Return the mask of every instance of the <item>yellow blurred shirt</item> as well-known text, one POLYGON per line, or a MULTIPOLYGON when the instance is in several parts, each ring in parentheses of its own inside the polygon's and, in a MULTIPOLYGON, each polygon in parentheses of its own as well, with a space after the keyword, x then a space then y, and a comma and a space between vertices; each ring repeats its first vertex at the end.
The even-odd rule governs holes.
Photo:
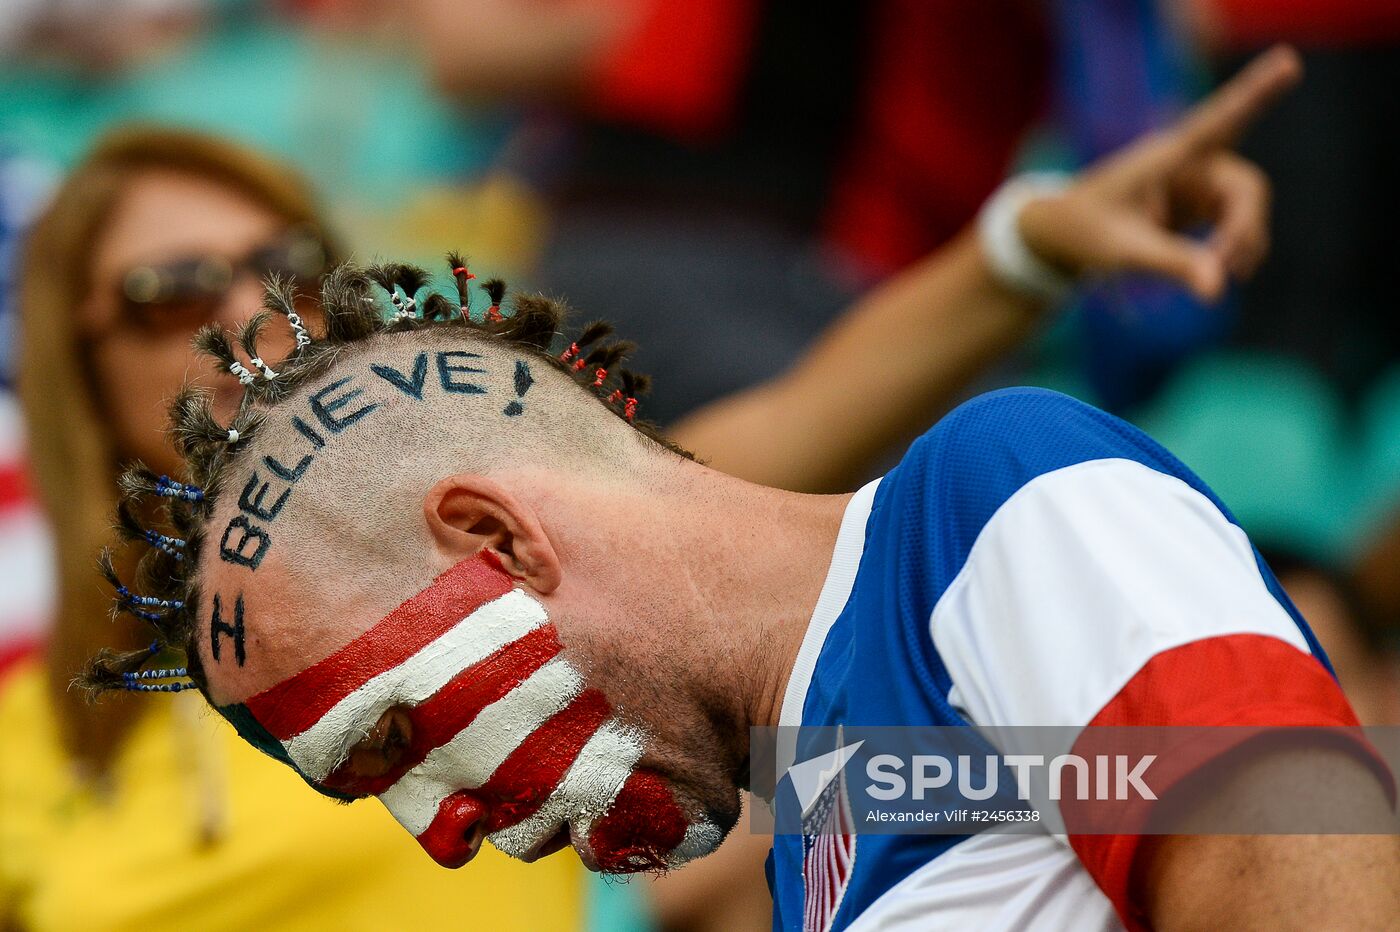
POLYGON ((439 868, 375 800, 344 806, 313 793, 292 771, 247 746, 196 694, 156 695, 122 748, 103 791, 78 781, 62 749, 39 663, 25 663, 0 678, 0 925, 36 930, 262 930, 382 930, 401 929, 576 930, 582 926, 584 871, 573 857, 552 857, 532 865, 512 861, 488 846, 462 871, 439 868))

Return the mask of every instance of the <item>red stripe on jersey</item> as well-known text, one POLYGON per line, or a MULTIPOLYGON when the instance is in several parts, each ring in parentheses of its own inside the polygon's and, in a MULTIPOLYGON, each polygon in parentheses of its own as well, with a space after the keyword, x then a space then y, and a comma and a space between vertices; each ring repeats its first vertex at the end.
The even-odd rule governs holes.
POLYGON ((483 709, 502 698, 561 651, 562 646, 552 625, 544 625, 517 639, 481 661, 461 671, 438 691, 408 712, 412 727, 410 744, 395 767, 384 775, 372 778, 355 776, 348 761, 340 765, 323 783, 329 788, 352 794, 377 795, 390 787, 405 773, 422 762, 431 751, 451 740, 472 722, 483 709))
POLYGON ((688 821, 677 805, 667 784, 658 774, 639 769, 629 776, 611 807, 590 833, 589 844, 602 871, 629 872, 665 868, 667 855, 684 840, 688 821), (640 858, 644 864, 633 863, 634 858, 640 858))
POLYGON ((459 563, 351 642, 307 669, 251 698, 246 704, 253 716, 276 738, 284 741, 308 729, 338 702, 376 676, 400 664, 452 628, 480 606, 511 591, 512 580, 492 554, 484 553, 459 563))
POLYGON ((611 715, 611 707, 599 690, 587 690, 528 736, 502 763, 478 792, 493 803, 486 831, 493 832, 514 825, 534 814, 556 788, 586 743, 611 715))
MULTIPOLYGON (((1338 684, 1318 659, 1275 637, 1252 634, 1239 634, 1199 640, 1155 655, 1090 722, 1090 726, 1254 726, 1265 727, 1310 726, 1356 727, 1358 722, 1338 684)), ((1147 835, 1070 834, 1070 842, 1081 861, 1113 904, 1121 920, 1131 930, 1147 930, 1146 918, 1130 900, 1130 883, 1136 855, 1147 835)), ((1222 741, 1195 741, 1153 764, 1152 790, 1160 797, 1179 781, 1253 737, 1250 727, 1221 732, 1222 741)), ((1087 730, 1073 748, 1076 754, 1092 756, 1095 737, 1087 730)), ((1061 807, 1072 826, 1073 822, 1070 803, 1061 807)), ((1358 753, 1369 754, 1357 731, 1358 753)))

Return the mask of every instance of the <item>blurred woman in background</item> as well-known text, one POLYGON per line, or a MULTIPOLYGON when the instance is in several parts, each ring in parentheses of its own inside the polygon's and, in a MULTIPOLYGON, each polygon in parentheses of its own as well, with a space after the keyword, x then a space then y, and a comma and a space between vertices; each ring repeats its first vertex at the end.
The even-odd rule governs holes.
MULTIPOLYGON (((175 461, 163 438, 164 402, 185 379, 191 333, 206 321, 233 328, 257 310, 260 278, 273 271, 297 275, 309 291, 330 249, 316 250, 315 218, 303 191, 279 171, 237 150, 184 134, 146 132, 122 135, 102 146, 66 185, 33 235, 23 272, 21 389, 30 423, 38 485, 57 526, 61 588, 59 618, 49 662, 0 685, 0 732, 20 739, 0 761, 0 811, 21 815, 0 825, 0 912, 38 927, 110 927, 175 913, 203 928, 278 925, 406 927, 445 913, 436 895, 447 879, 400 834, 370 841, 389 819, 378 807, 362 808, 361 835, 348 836, 353 819, 320 820, 330 807, 236 741, 231 731, 180 718, 194 707, 177 701, 87 709, 65 694, 66 678, 112 633, 102 621, 108 596, 92 569, 91 556, 105 543, 118 462, 136 457, 169 474, 175 461), (84 869, 116 849, 131 849, 121 877, 84 869), (409 896, 394 897, 379 884, 398 872, 409 896), (90 875, 104 878, 100 892, 82 886, 90 875), (410 882, 411 859, 429 873, 410 882)), ((846 485, 901 437, 917 431, 1041 321, 1054 302, 996 267, 976 228, 862 297, 787 371, 700 410, 674 426, 672 437, 737 477, 795 491, 846 485)), ((1023 246, 1073 276, 1149 270, 1177 279, 1213 301, 1231 275, 1247 275, 1262 251, 1268 190, 1227 152, 1237 128, 1296 78, 1296 63, 1280 49, 1168 133, 1124 151, 1081 176, 1059 194, 1031 199, 1017 215, 1023 246), (1183 209, 1207 198, 1221 230, 1204 246, 1173 231, 1141 196, 1145 190, 1183 209)), ((528 898, 514 867, 492 852, 452 883, 452 903, 469 910, 473 927, 543 929, 577 915, 576 861, 559 857, 534 870, 528 898)), ((763 922, 762 837, 742 834, 723 853, 655 888, 661 921, 681 926, 699 911, 729 929, 763 922)), ((140 647, 139 628, 127 628, 127 647, 140 647)), ((219 392, 237 392, 226 375, 219 392)))
MULTIPOLYGON (((189 340, 205 322, 235 327, 261 308, 262 279, 272 272, 296 277, 303 291, 314 293, 320 273, 334 254, 306 188, 284 169, 242 149, 204 136, 168 130, 132 129, 107 137, 67 180, 29 237, 21 274, 21 399, 29 429, 32 471, 56 543, 58 599, 47 651, 0 678, 0 920, 0 928, 113 929, 174 923, 199 929, 298 928, 376 929, 420 927, 466 913, 475 927, 498 929, 571 929, 581 925, 581 868, 567 858, 531 870, 490 850, 465 875, 443 871, 426 859, 379 805, 355 807, 353 818, 305 789, 295 775, 250 748, 186 697, 124 697, 89 706, 67 686, 81 659, 116 636, 134 648, 145 642, 138 621, 125 615, 109 622, 110 594, 94 573, 93 555, 110 542, 119 464, 140 458, 158 473, 176 473, 178 461, 164 433, 166 403, 195 370, 189 340)), ((237 383, 215 384, 221 404, 231 408, 237 383)))

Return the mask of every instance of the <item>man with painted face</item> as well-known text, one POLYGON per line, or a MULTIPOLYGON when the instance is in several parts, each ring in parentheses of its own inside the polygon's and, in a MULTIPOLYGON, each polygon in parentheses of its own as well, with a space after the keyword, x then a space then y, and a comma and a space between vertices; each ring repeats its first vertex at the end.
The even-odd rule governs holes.
MULTIPOLYGON (((635 420, 642 379, 617 367, 627 350, 595 325, 557 347, 560 308, 543 298, 520 297, 504 310, 499 282, 478 289, 464 263, 452 256, 455 299, 428 292, 424 272, 400 265, 334 271, 324 282, 325 335, 308 334, 285 287, 270 290, 268 309, 287 315, 298 345, 286 361, 260 358, 256 318, 234 344, 213 329, 200 342, 247 390, 233 423, 215 422, 207 398, 187 392, 174 405, 176 439, 189 463, 188 485, 133 469, 122 517, 129 535, 153 545, 137 592, 119 588, 119 603, 149 619, 161 636, 148 652, 98 657, 87 677, 95 686, 201 690, 243 736, 330 796, 377 796, 440 864, 463 866, 485 841, 528 861, 571 846, 591 868, 614 873, 667 869, 712 851, 736 821, 748 770, 750 727, 770 725, 1354 724, 1309 632, 1220 503, 1180 462, 1127 424, 1059 394, 1025 388, 978 397, 944 419, 885 477, 854 494, 816 497, 754 486, 699 465, 635 420), (172 531, 149 531, 143 499, 164 499, 172 531), (187 667, 169 668, 166 648, 183 650, 187 667)), ((777 837, 772 869, 777 927, 1173 928, 1295 924, 1380 928, 1400 914, 1393 878, 1400 859, 1395 838, 1186 837, 889 835, 855 837, 841 870, 816 878, 801 838, 777 837)), ((1039 254, 1071 269, 1093 268, 1177 204, 1174 173, 1211 176, 1223 143, 1280 75, 1276 60, 1170 134, 1127 152, 1059 195, 1030 201, 1018 216, 1024 240, 1061 243, 1039 254), (1105 203, 1133 205, 1133 220, 1075 240, 1046 232, 1078 223, 1105 203)), ((1341 748, 1329 757, 1334 789, 1386 813, 1385 787, 1360 756, 1341 748)), ((1250 785, 1225 778, 1213 804, 1231 806, 1250 785)), ((1225 209, 1220 228, 1261 223, 1257 209, 1247 220, 1225 209)), ((891 399, 852 398, 852 417, 891 399)))

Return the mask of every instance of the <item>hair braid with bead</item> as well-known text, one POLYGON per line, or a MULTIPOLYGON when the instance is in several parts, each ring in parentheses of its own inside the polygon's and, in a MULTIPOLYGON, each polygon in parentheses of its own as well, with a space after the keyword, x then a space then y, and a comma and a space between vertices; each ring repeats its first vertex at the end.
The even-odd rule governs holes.
POLYGON ((170 405, 170 433, 175 448, 186 462, 187 475, 176 479, 157 475, 138 462, 123 473, 117 527, 126 540, 147 544, 131 589, 117 576, 110 551, 101 554, 98 566, 115 590, 113 610, 134 615, 150 625, 156 637, 149 648, 125 652, 103 649, 76 680, 94 696, 108 690, 171 692, 203 687, 204 680, 192 639, 199 596, 195 574, 208 520, 223 493, 232 462, 240 448, 255 437, 266 410, 332 367, 346 347, 382 334, 424 329, 465 330, 568 374, 577 386, 644 435, 682 456, 691 456, 635 416, 639 398, 650 384, 649 378, 618 367, 635 345, 611 339, 612 327, 601 320, 587 324, 572 340, 561 335, 568 309, 560 302, 539 295, 515 294, 507 308, 505 283, 494 278, 479 285, 490 305, 475 319, 471 310, 472 274, 459 253, 446 257, 457 292, 453 300, 430 290, 428 272, 409 264, 391 263, 362 268, 347 262, 328 271, 321 285, 322 334, 314 335, 296 311, 296 293, 289 280, 269 280, 263 306, 232 338, 213 324, 197 332, 194 345, 244 386, 237 414, 225 425, 214 416, 211 392, 186 385, 170 405), (286 319, 296 339, 288 357, 270 362, 258 352, 259 336, 278 315, 286 319), (167 651, 184 652, 186 665, 148 669, 145 665, 167 651), (141 517, 156 513, 173 533, 146 527, 141 517), (562 337, 563 352, 551 349, 562 337), (248 357, 246 362, 235 353, 235 345, 248 357))

